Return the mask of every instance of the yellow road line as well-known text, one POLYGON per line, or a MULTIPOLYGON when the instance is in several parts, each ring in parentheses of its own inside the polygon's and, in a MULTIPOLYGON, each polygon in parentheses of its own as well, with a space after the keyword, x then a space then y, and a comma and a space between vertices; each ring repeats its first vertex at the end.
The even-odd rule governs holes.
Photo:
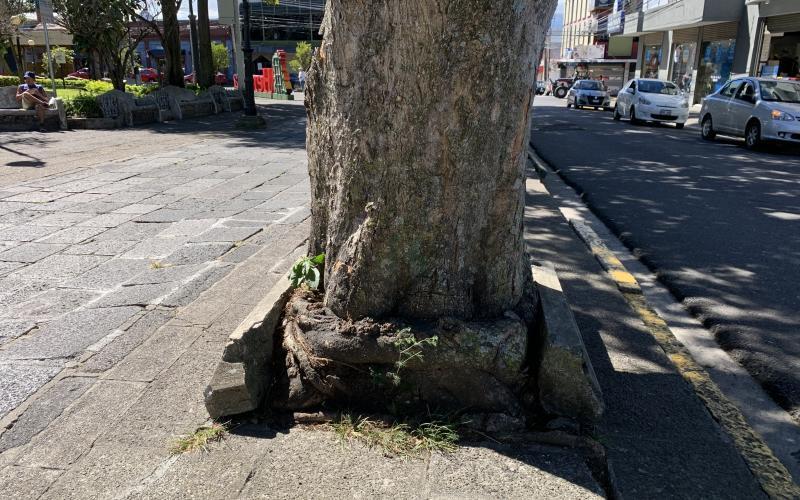
POLYGON ((615 283, 632 309, 637 313, 651 335, 660 346, 680 374, 691 386, 713 417, 733 439, 734 444, 764 491, 772 498, 800 498, 800 487, 794 483, 788 470, 775 456, 760 436, 749 425, 739 410, 721 391, 708 374, 694 359, 687 349, 674 335, 667 324, 649 304, 635 278, 592 229, 580 222, 570 221, 571 225, 615 283))

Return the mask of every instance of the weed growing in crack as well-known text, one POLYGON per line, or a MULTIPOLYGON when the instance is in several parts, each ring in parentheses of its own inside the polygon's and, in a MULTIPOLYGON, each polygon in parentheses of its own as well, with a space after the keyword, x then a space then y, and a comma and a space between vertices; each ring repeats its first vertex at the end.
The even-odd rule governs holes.
POLYGON ((160 261, 153 260, 155 261, 151 261, 150 266, 151 269, 161 269, 166 268, 171 266, 168 264, 163 263, 160 261))
POLYGON ((434 336, 424 339, 417 339, 411 332, 411 328, 405 328, 397 332, 397 336, 393 343, 397 348, 399 352, 398 359, 393 365, 393 369, 382 373, 370 367, 370 373, 375 384, 380 385, 390 384, 397 388, 401 385, 402 379, 400 375, 402 370, 411 362, 415 360, 422 362, 424 358, 423 353, 424 346, 436 347, 438 344, 438 337, 434 336))
POLYGON ((214 422, 210 424, 199 427, 191 434, 180 437, 174 440, 170 448, 171 454, 176 455, 200 450, 203 451, 208 451, 208 445, 214 442, 218 442, 224 439, 228 431, 227 427, 223 424, 214 422))
POLYGON ((339 420, 328 425, 344 444, 354 440, 362 442, 371 448, 380 448, 386 455, 407 458, 416 458, 432 452, 450 453, 456 451, 459 438, 455 425, 441 422, 429 422, 414 426, 404 423, 398 423, 388 424, 365 417, 354 418, 349 415, 342 415, 339 420))

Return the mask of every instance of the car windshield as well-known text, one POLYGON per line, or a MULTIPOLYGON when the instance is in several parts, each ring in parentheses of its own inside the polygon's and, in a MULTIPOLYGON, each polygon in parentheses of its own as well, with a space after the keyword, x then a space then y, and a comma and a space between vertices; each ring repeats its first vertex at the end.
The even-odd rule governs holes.
POLYGON ((679 91, 676 85, 670 82, 640 80, 638 90, 643 93, 648 93, 670 95, 678 95, 679 91))
POLYGON ((583 80, 585 81, 580 81, 576 83, 575 88, 582 90, 605 90, 604 86, 600 81, 583 80))
POLYGON ((762 100, 767 101, 783 102, 800 103, 800 83, 785 81, 760 81, 761 95, 762 100))

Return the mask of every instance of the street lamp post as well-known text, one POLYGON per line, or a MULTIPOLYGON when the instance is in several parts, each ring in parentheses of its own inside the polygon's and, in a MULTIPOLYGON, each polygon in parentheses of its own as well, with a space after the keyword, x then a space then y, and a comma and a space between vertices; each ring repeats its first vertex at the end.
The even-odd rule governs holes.
POLYGON ((17 30, 16 37, 17 59, 19 66, 18 71, 21 75, 25 72, 25 63, 23 55, 21 48, 20 39, 20 34, 17 30))
POLYGON ((22 53, 21 49, 20 38, 20 28, 21 24, 25 21, 25 15, 18 15, 13 17, 9 20, 15 31, 16 39, 16 49, 17 53, 16 56, 18 65, 17 69, 20 77, 20 79, 25 71, 25 64, 22 53))
MULTIPOLYGON (((246 116, 256 116, 257 114, 254 97, 253 79, 252 56, 253 50, 251 44, 251 35, 250 31, 251 25, 251 10, 249 0, 243 0, 243 38, 242 49, 244 65, 244 112, 246 116)), ((241 79, 239 84, 242 85, 241 79)))

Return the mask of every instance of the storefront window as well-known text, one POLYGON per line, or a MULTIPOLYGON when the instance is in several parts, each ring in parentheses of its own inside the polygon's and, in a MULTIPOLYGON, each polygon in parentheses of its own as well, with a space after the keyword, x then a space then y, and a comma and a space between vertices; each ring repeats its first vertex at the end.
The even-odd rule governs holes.
POLYGON ((687 93, 691 92, 692 85, 693 73, 695 66, 696 48, 697 44, 693 42, 674 45, 673 54, 672 68, 670 80, 677 85, 680 90, 687 93))
POLYGON ((780 36, 774 35, 770 38, 769 59, 761 64, 760 76, 783 77, 796 78, 800 77, 800 32, 787 32, 780 36))
POLYGON ((734 58, 735 46, 735 40, 731 40, 703 42, 701 48, 701 56, 700 65, 698 69, 698 78, 695 90, 695 101, 698 102, 703 98, 721 88, 729 79, 734 58))
POLYGON ((642 66, 643 70, 643 78, 658 78, 658 72, 661 61, 661 45, 647 45, 644 49, 642 66))

